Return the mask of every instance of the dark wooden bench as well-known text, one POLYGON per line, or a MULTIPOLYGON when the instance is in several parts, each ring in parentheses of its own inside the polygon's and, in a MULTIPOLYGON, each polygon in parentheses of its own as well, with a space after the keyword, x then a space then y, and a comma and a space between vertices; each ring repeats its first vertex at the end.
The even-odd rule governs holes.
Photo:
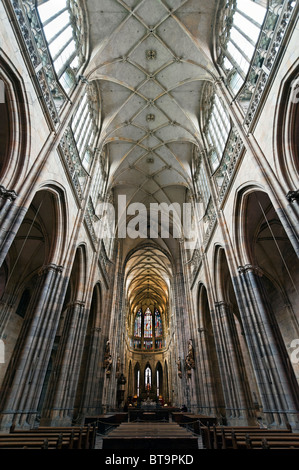
POLYGON ((220 426, 213 426, 212 428, 208 427, 203 427, 202 429, 203 441, 206 448, 211 449, 250 449, 283 448, 298 448, 299 442, 299 434, 292 433, 292 429, 265 429, 257 427, 220 426))
POLYGON ((91 449, 95 447, 96 431, 96 425, 90 425, 77 427, 45 427, 43 426, 36 429, 26 430, 26 431, 12 427, 9 434, 0 434, 0 448, 37 448, 50 449, 54 448, 59 449, 91 449))

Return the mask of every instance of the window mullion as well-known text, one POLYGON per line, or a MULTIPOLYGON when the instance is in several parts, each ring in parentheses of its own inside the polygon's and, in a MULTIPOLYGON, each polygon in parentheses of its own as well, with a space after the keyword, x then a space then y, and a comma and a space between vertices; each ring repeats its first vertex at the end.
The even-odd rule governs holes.
POLYGON ((85 154, 88 144, 89 139, 93 130, 92 127, 92 123, 91 120, 85 130, 85 135, 83 140, 82 141, 81 145, 81 149, 83 152, 85 154))
POLYGON ((213 128, 215 135, 216 140, 217 138, 218 147, 219 149, 222 148, 224 139, 223 138, 223 137, 219 123, 216 118, 214 114, 213 116, 213 128))
POLYGON ((250 59, 248 57, 244 52, 235 42, 231 37, 230 40, 230 41, 234 46, 240 53, 247 62, 248 64, 250 63, 250 59))
POLYGON ((245 18, 250 22, 253 24, 259 29, 261 28, 261 24, 260 24, 251 17, 249 16, 245 13, 237 8, 236 9, 235 11, 237 12, 245 18))
POLYGON ((56 13, 51 17, 49 18, 44 22, 43 23, 43 27, 47 26, 49 24, 64 12, 68 10, 68 9, 67 5, 66 7, 56 13))
POLYGON ((67 27, 71 25, 70 21, 64 25, 63 28, 61 28, 48 42, 49 47, 59 36, 61 34, 65 31, 67 27))
POLYGON ((256 46, 256 42, 254 41, 246 34, 235 24, 232 26, 254 47, 256 46))
POLYGON ((226 55, 228 59, 239 74, 244 82, 246 76, 243 70, 241 69, 239 65, 228 50, 223 50, 224 54, 226 55))
POLYGON ((81 136, 78 142, 78 149, 81 154, 82 148, 83 150, 83 145, 85 141, 87 136, 86 134, 89 129, 91 122, 88 120, 86 120, 84 124, 85 124, 83 129, 82 132, 81 136))
POLYGON ((215 138, 212 132, 210 132, 210 137, 213 143, 213 146, 217 155, 218 161, 219 159, 219 151, 218 146, 216 142, 215 138))
MULTIPOLYGON (((81 134, 85 124, 85 119, 88 114, 88 104, 87 101, 82 112, 81 116, 78 122, 76 127, 75 134, 81 135, 79 134, 81 134)), ((79 137, 78 140, 79 142, 79 137)))
POLYGON ((53 59, 53 63, 55 63, 55 62, 61 55, 68 46, 72 41, 73 40, 72 35, 69 39, 63 46, 59 51, 54 57, 53 59))
POLYGON ((224 128, 221 117, 219 115, 218 110, 217 108, 217 112, 218 113, 214 112, 214 116, 216 124, 219 130, 219 132, 222 137, 223 142, 225 142, 225 137, 223 133, 223 126, 224 128))
POLYGON ((62 78, 61 77, 65 72, 70 65, 73 60, 76 56, 76 51, 74 51, 72 55, 70 57, 65 63, 63 67, 58 73, 58 78, 62 78))
POLYGON ((73 125, 73 129, 74 135, 76 132, 83 115, 85 108, 87 104, 86 99, 86 95, 84 95, 83 99, 81 104, 76 112, 73 125))

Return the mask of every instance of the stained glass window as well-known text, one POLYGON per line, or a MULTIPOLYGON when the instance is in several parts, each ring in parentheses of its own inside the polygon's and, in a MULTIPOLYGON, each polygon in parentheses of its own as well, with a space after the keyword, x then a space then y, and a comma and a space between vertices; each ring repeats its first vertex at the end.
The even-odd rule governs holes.
POLYGON ((152 338, 152 314, 149 308, 147 308, 146 312, 145 310, 144 321, 144 338, 152 338))
POLYGON ((155 336, 158 337, 162 336, 162 323, 161 316, 158 310, 156 308, 155 310, 155 336))
POLYGON ((137 397, 141 396, 140 395, 140 371, 138 368, 137 375, 137 397))
POLYGON ((135 319, 134 332, 134 336, 137 337, 141 338, 141 334, 142 320, 142 313, 141 308, 137 313, 135 319))
POLYGON ((165 345, 163 339, 163 333, 162 318, 159 311, 156 307, 153 314, 149 307, 143 312, 141 306, 135 315, 134 324, 134 329, 131 343, 134 349, 145 350, 161 350, 165 345))

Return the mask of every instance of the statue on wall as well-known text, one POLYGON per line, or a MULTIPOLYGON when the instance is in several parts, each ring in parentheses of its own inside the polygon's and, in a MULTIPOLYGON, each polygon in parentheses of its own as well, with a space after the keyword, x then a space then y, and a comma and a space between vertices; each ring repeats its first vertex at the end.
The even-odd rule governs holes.
POLYGON ((116 378, 117 378, 121 375, 120 371, 121 367, 120 357, 118 356, 116 364, 116 378))
POLYGON ((106 366, 106 375, 110 375, 112 366, 112 357, 110 354, 108 358, 107 357, 106 366))
POLYGON ((181 379, 182 376, 181 363, 181 359, 182 358, 178 357, 177 361, 176 361, 178 369, 178 375, 181 379))
POLYGON ((188 345, 188 353, 185 360, 185 366, 188 376, 191 376, 191 370, 195 368, 194 352, 192 340, 190 339, 189 338, 188 345))
POLYGON ((103 365, 105 369, 106 367, 106 370, 109 363, 109 359, 111 358, 110 349, 110 342, 108 339, 105 346, 104 360, 104 364, 103 365))

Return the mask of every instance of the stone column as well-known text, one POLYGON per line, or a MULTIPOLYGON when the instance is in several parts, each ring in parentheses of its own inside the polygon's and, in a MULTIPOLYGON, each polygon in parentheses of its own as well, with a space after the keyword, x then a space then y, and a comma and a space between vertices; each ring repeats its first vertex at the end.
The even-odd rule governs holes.
POLYGON ((273 324, 269 305, 263 291, 263 287, 261 283, 261 278, 262 274, 258 268, 251 265, 247 265, 238 269, 240 274, 241 290, 243 307, 241 311, 245 334, 253 367, 261 397, 263 409, 268 424, 271 425, 284 427, 289 422, 295 429, 299 429, 298 410, 298 399, 296 399, 287 371, 287 367, 281 354, 277 338, 274 333, 273 324))
POLYGON ((84 387, 82 395, 82 401, 79 412, 80 416, 93 415, 99 414, 101 402, 101 385, 103 381, 104 368, 100 366, 103 361, 102 353, 104 349, 103 338, 101 338, 101 327, 94 327, 91 331, 90 344, 84 382, 84 387))
POLYGON ((57 360, 54 367, 52 387, 45 408, 47 415, 43 420, 47 425, 62 426, 68 426, 72 424, 73 413, 80 370, 88 321, 88 313, 85 309, 85 303, 80 301, 75 301, 68 309, 62 336, 60 342, 57 356, 57 360))
POLYGON ((1 428, 6 430, 13 424, 21 428, 32 427, 38 414, 37 409, 51 353, 59 318, 59 306, 57 302, 63 287, 61 280, 62 267, 51 264, 41 269, 35 291, 32 296, 28 309, 29 314, 25 318, 21 332, 19 336, 15 350, 7 371, 3 386, 3 396, 0 419, 1 428))
POLYGON ((181 392, 181 396, 177 397, 181 400, 181 404, 185 404, 190 411, 191 407, 190 388, 190 384, 191 378, 187 378, 187 372, 185 368, 185 361, 187 353, 188 341, 190 337, 189 326, 189 318, 185 303, 184 282, 184 278, 179 265, 178 270, 174 277, 174 305, 176 313, 176 336, 178 342, 176 346, 177 350, 176 353, 181 359, 182 365, 181 392))
POLYGON ((25 213, 27 212, 27 208, 20 209, 20 207, 16 206, 15 202, 17 195, 14 190, 7 190, 4 186, 0 185, 0 208, 1 212, 0 227, 0 266, 1 266, 15 237, 17 231, 24 218, 25 213))
POLYGON ((226 302, 221 301, 215 304, 216 310, 216 320, 215 325, 218 338, 216 342, 216 346, 222 383, 226 409, 228 418, 234 422, 242 422, 252 415, 252 404, 245 399, 246 394, 244 388, 246 385, 244 374, 240 371, 245 368, 241 361, 239 346, 239 342, 232 312, 226 302))
POLYGON ((199 346, 198 355, 198 359, 199 367, 198 365, 199 387, 199 403, 202 413, 208 415, 213 415, 217 413, 216 405, 214 399, 214 395, 212 379, 210 366, 208 354, 208 342, 207 337, 208 331, 204 328, 199 328, 198 330, 200 337, 198 342, 199 346))
POLYGON ((5 186, 0 185, 0 208, 2 212, 3 210, 3 214, 6 213, 6 212, 10 205, 17 197, 17 195, 14 190, 9 190, 4 187, 5 186))

